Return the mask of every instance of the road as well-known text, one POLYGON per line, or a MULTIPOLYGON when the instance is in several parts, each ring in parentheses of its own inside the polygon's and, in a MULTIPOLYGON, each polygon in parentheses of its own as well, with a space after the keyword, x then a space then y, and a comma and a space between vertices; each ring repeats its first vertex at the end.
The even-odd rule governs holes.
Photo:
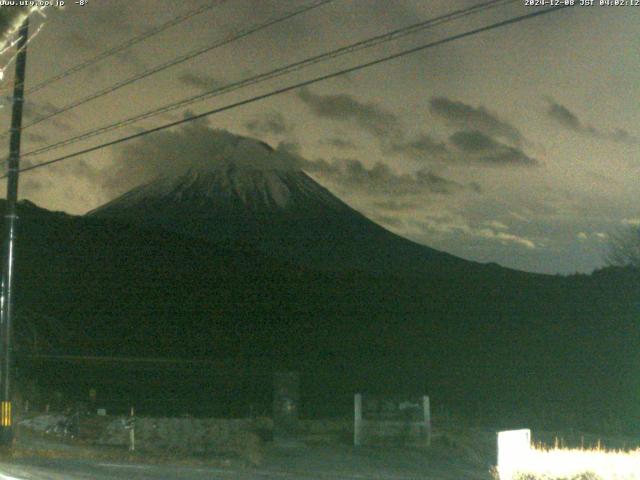
POLYGON ((485 475, 479 476, 472 473, 470 477, 455 477, 446 473, 427 472, 417 475, 400 475, 385 473, 346 474, 323 472, 307 472, 291 470, 261 469, 247 469, 239 470, 223 468, 119 464, 109 462, 99 463, 63 460, 45 461, 8 464, 0 464, 0 480, 113 480, 126 478, 128 480, 223 480, 231 479, 244 480, 289 480, 293 479, 350 480, 450 480, 491 478, 485 475))
POLYGON ((228 468, 138 464, 122 462, 37 458, 24 458, 9 462, 0 463, 0 480, 113 480, 117 479, 138 480, 288 480, 296 479, 345 480, 484 480, 492 479, 487 468, 477 463, 445 456, 426 455, 422 452, 387 449, 354 449, 318 447, 270 452, 261 466, 257 468, 228 468))

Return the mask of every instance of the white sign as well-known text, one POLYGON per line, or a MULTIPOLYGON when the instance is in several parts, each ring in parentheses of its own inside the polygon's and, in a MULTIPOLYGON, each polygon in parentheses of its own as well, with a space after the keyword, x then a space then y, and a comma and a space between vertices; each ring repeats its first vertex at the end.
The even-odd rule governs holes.
POLYGON ((498 432, 497 437, 497 468, 500 480, 511 480, 517 466, 522 464, 523 460, 531 454, 531 431, 528 429, 515 430, 498 432))

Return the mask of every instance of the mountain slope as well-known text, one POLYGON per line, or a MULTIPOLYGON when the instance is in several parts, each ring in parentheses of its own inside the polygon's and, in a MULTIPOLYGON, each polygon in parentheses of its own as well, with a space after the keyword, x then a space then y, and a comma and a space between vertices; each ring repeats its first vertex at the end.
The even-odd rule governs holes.
MULTIPOLYGON (((85 216, 77 217, 48 211, 23 202, 20 206, 16 266, 17 305, 59 319, 63 334, 55 352, 68 354, 200 357, 252 361, 265 369, 294 368, 302 371, 306 398, 333 415, 339 398, 350 412, 354 391, 426 391, 447 407, 484 411, 487 404, 496 412, 544 411, 549 406, 566 405, 568 411, 639 405, 636 367, 631 362, 640 337, 637 321, 640 304, 640 279, 636 272, 620 272, 568 278, 529 274, 473 263, 408 241, 389 232, 344 204, 298 169, 222 161, 214 167, 193 169, 180 175, 168 175, 133 190, 85 216)), ((76 372, 61 373, 52 366, 47 374, 51 381, 64 381, 76 389, 76 372)), ((201 399, 210 386, 199 376, 194 398, 201 399)), ((220 386, 227 371, 209 372, 209 381, 220 386)), ((107 371, 107 381, 135 384, 138 378, 116 378, 107 371)), ((134 395, 147 399, 144 384, 134 395)), ((35 366, 33 375, 46 375, 35 366)), ((95 381, 95 371, 86 375, 95 381)))
MULTIPOLYGON (((140 226, 158 226, 196 238, 247 245, 271 256, 328 270, 360 269, 378 273, 422 274, 449 271, 464 271, 480 268, 480 264, 470 262, 410 241, 388 231, 370 220, 344 203, 302 171, 294 170, 258 168, 229 162, 206 169, 194 169, 178 177, 163 177, 134 189, 106 204, 88 213, 88 217, 116 219, 140 226)), ((496 267, 485 266, 481 268, 499 271, 496 267)))
MULTIPOLYGON (((168 230, 91 216, 77 217, 47 211, 22 203, 16 250, 16 305, 60 320, 63 336, 54 353, 70 354, 226 358, 251 360, 262 369, 294 368, 303 372, 307 402, 335 415, 335 401, 344 401, 347 411, 354 391, 427 391, 449 407, 471 409, 490 403, 495 412, 513 411, 514 407, 546 409, 549 401, 564 404, 572 411, 582 407, 600 409, 611 400, 637 406, 636 384, 637 376, 630 359, 638 342, 637 314, 640 283, 637 275, 601 275, 573 277, 515 276, 505 279, 482 269, 470 271, 468 275, 444 274, 415 278, 403 275, 376 275, 363 271, 321 271, 278 260, 248 249, 185 236, 168 230)), ((43 375, 58 387, 86 392, 90 384, 81 384, 78 371, 61 372, 55 364, 49 367, 28 367, 27 375, 43 375)), ((115 378, 109 370, 99 382, 111 382, 115 391, 139 380, 138 376, 115 378)), ((213 377, 228 375, 226 371, 210 372, 207 381, 220 385, 213 377)), ((145 384, 141 382, 135 398, 148 398, 145 384)), ((199 399, 204 387, 198 382, 192 393, 199 399)), ((95 381, 96 371, 87 370, 85 382, 95 381)), ((203 382, 203 373, 192 381, 203 382)))

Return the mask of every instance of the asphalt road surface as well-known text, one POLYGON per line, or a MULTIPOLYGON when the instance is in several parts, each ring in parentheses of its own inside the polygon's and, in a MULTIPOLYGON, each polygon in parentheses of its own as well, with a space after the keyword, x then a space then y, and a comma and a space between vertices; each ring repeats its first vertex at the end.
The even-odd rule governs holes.
POLYGON ((349 480, 490 480, 489 468, 479 462, 472 462, 447 455, 426 455, 422 452, 387 449, 363 449, 319 447, 276 451, 271 452, 259 468, 230 468, 139 464, 120 462, 38 458, 26 458, 0 464, 0 480, 113 480, 117 479, 138 480, 232 480, 290 480, 294 479, 349 480))

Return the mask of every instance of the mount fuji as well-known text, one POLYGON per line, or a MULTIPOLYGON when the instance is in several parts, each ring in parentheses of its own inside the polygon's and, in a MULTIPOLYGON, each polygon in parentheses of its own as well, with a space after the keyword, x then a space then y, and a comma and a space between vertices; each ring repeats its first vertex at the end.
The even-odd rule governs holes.
MULTIPOLYGON (((87 214, 91 217, 124 221, 140 226, 161 227, 190 237, 246 246, 268 255, 325 270, 362 270, 381 273, 386 272, 420 273, 432 271, 485 267, 410 241, 386 230, 346 204, 300 169, 282 167, 282 162, 274 158, 275 167, 266 162, 253 162, 245 158, 238 159, 232 154, 211 165, 192 166, 180 174, 163 175, 148 183, 141 185, 87 214)), ((238 144, 249 143, 268 158, 277 156, 278 152, 262 142, 237 136, 238 144)))
MULTIPOLYGON (((475 263, 417 244, 389 232, 342 202, 293 164, 279 161, 279 152, 257 141, 234 136, 232 149, 210 149, 212 162, 166 172, 82 217, 49 211, 22 201, 16 253, 16 329, 25 328, 24 318, 31 318, 36 331, 46 331, 48 317, 57 320, 58 339, 47 353, 182 358, 234 359, 272 369, 301 369, 309 380, 307 405, 333 409, 337 397, 350 413, 355 389, 427 389, 447 405, 481 409, 489 402, 496 411, 510 412, 526 398, 532 408, 545 408, 547 399, 572 411, 581 408, 637 408, 637 373, 628 362, 636 348, 640 279, 635 271, 605 271, 588 276, 564 277, 532 274, 475 263)), ((52 364, 46 368, 25 363, 23 368, 42 379, 79 378, 78 371, 60 373, 62 367, 52 364)), ((172 147, 171 159, 187 149, 189 141, 174 147, 175 136, 139 161, 152 161, 157 153, 172 147)), ((142 400, 148 399, 148 385, 162 385, 153 373, 136 394, 142 400)), ((209 389, 199 377, 191 387, 197 400, 209 389)), ((130 382, 109 370, 100 375, 101 381, 130 382)), ((86 367, 87 383, 99 377, 86 367)))

